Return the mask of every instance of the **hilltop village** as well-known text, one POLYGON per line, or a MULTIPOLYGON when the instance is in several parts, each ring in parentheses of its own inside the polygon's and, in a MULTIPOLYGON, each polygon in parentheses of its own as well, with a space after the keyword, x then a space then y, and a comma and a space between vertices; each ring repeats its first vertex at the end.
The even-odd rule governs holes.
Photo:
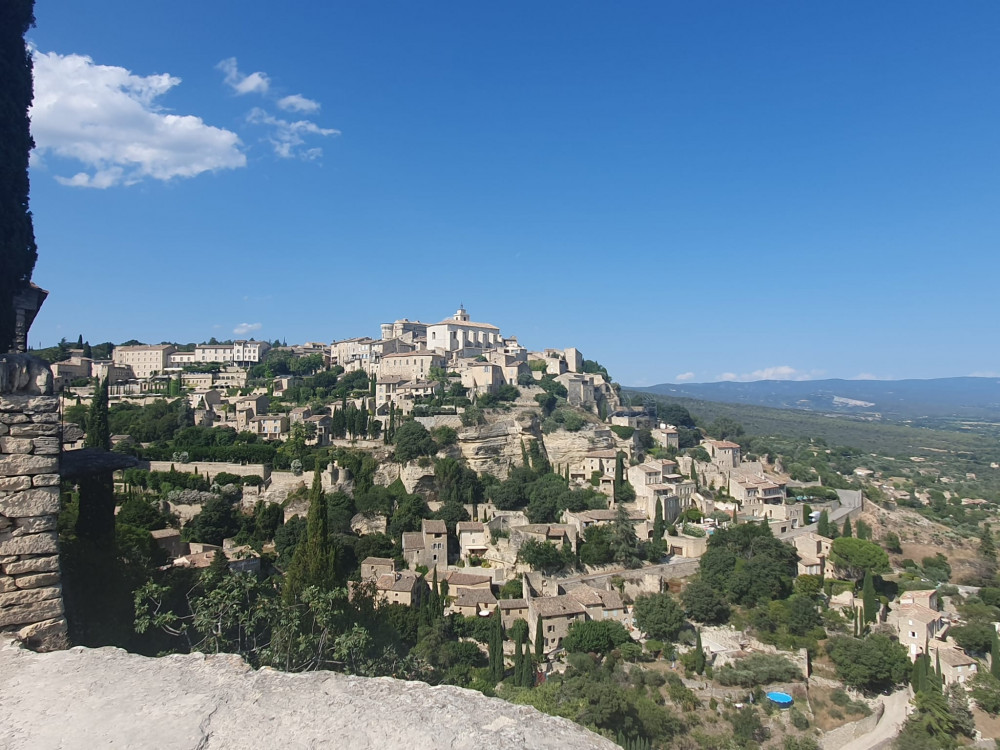
MULTIPOLYGON (((572 347, 532 351, 460 307, 450 318, 431 324, 405 319, 382 325, 378 336, 297 345, 251 340, 197 344, 64 345, 51 369, 61 396, 64 451, 85 448, 104 408, 108 443, 121 461, 113 476, 118 530, 126 535, 153 576, 134 573, 124 617, 144 649, 236 649, 253 663, 383 674, 459 684, 559 713, 568 710, 541 689, 575 691, 573 679, 604 680, 576 659, 581 651, 605 656, 609 680, 650 679, 622 695, 635 719, 591 719, 584 707, 572 716, 631 747, 668 747, 681 730, 725 719, 749 744, 773 737, 798 750, 862 733, 876 692, 933 675, 954 700, 974 681, 995 638, 963 638, 974 622, 936 587, 900 586, 886 581, 900 538, 885 528, 876 539, 872 518, 885 518, 864 496, 866 476, 848 472, 833 489, 816 480, 794 481, 779 455, 750 453, 724 429, 711 436, 682 408, 625 396, 603 366, 572 347), (204 617, 227 617, 183 589, 221 592, 228 580, 271 581, 283 579, 281 600, 314 613, 316 590, 345 591, 340 616, 356 622, 312 656, 275 657, 276 623, 267 646, 253 645, 260 629, 237 618, 208 634, 204 617), (784 722, 762 724, 746 696, 762 701, 762 685, 778 686, 801 701, 784 722), (647 693, 682 710, 681 723, 662 725, 667 709, 641 709, 647 693), (642 661, 663 665, 666 677, 624 667, 642 661), (811 695, 835 695, 830 710, 811 695), (690 712, 713 703, 709 720, 690 712), (879 663, 866 671, 851 668, 860 660, 879 663)), ((86 586, 72 564, 63 562, 70 627, 96 643, 121 641, 96 632, 121 630, 107 607, 73 619, 74 587, 86 586)), ((268 597, 265 584, 265 590, 231 592, 235 610, 268 597)), ((64 515, 77 513, 77 488, 64 486, 64 515)), ((316 637, 316 619, 299 622, 316 637)), ((728 726, 720 721, 701 746, 728 726)))

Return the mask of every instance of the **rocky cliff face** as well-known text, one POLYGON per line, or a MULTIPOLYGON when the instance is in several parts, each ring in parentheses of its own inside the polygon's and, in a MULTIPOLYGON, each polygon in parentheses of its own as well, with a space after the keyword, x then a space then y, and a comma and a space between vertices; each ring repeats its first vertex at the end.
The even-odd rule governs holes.
POLYGON ((346 750, 501 749, 507 748, 612 750, 618 746, 572 723, 460 688, 394 680, 349 677, 327 672, 289 674, 268 670, 253 672, 237 657, 193 655, 149 659, 116 649, 82 649, 38 655, 6 642, 0 646, 0 747, 10 750, 57 748, 64 750, 90 750, 97 747, 156 748, 163 750, 205 750, 237 748, 342 748, 346 750))
POLYGON ((521 411, 508 416, 501 417, 488 425, 463 429, 458 434, 458 445, 469 466, 477 472, 487 472, 502 479, 506 478, 511 468, 522 463, 521 444, 522 438, 526 443, 539 437, 540 433, 536 414, 531 411, 521 411))
POLYGON ((576 432, 561 430, 544 435, 544 443, 547 455, 553 466, 569 466, 574 469, 582 465, 585 455, 591 451, 613 449, 617 447, 613 434, 606 426, 589 424, 576 432))

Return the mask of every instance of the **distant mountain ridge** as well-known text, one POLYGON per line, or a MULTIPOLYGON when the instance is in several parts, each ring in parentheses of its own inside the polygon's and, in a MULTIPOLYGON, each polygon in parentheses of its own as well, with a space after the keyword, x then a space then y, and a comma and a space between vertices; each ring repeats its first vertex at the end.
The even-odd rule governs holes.
POLYGON ((933 379, 879 380, 856 380, 834 379, 802 381, 769 380, 746 382, 727 381, 711 383, 663 384, 646 387, 629 387, 628 390, 682 398, 691 398, 700 400, 859 415, 880 416, 887 419, 908 420, 925 418, 1000 421, 1000 378, 970 377, 933 379))

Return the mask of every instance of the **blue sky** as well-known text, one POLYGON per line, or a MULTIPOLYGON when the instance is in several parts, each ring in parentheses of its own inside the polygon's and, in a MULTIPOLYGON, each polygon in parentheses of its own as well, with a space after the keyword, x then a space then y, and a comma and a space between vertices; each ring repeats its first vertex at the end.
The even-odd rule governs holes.
POLYGON ((774 377, 928 377, 1000 373, 995 302, 1000 243, 1000 6, 994 2, 744 2, 266 3, 253 0, 147 2, 39 0, 30 40, 37 54, 31 203, 40 253, 33 280, 52 292, 31 332, 35 346, 76 338, 198 341, 242 334, 304 342, 377 334, 379 323, 402 317, 437 322, 463 302, 474 319, 494 323, 530 348, 576 346, 626 384, 774 377))

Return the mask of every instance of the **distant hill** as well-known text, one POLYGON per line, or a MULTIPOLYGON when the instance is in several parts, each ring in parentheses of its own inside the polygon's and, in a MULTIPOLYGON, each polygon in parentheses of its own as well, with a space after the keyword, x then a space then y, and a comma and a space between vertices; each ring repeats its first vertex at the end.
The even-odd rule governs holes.
POLYGON ((889 381, 836 379, 803 381, 781 381, 727 382, 684 384, 664 384, 647 387, 631 387, 627 390, 645 392, 677 398, 689 398, 707 401, 804 410, 835 414, 846 414, 897 421, 948 421, 959 420, 982 421, 1000 421, 1000 378, 957 377, 921 380, 914 379, 889 381))

